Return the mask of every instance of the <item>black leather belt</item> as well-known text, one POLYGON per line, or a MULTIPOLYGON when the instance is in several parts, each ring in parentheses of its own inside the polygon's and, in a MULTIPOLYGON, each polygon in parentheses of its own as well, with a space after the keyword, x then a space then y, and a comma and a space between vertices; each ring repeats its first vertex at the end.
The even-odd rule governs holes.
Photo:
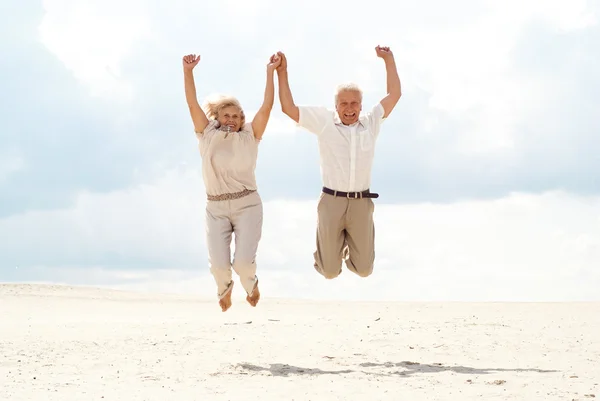
POLYGON ((374 198, 378 198, 380 194, 370 192, 369 190, 358 192, 345 192, 333 190, 323 186, 322 191, 327 194, 340 197, 344 197, 350 199, 374 198))

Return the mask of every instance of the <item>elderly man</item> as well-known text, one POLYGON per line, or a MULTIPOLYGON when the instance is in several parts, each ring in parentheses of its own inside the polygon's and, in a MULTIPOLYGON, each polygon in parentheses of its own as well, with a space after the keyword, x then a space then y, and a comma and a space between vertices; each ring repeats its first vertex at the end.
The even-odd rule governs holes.
POLYGON ((362 91, 355 84, 339 85, 335 95, 335 111, 322 107, 295 106, 289 85, 286 56, 280 52, 281 64, 277 69, 279 86, 279 95, 282 111, 302 127, 316 135, 318 139, 323 187, 318 204, 318 219, 316 237, 316 250, 314 254, 314 268, 327 279, 333 279, 341 273, 344 259, 348 269, 361 277, 367 277, 372 273, 375 256, 374 242, 375 232, 373 217, 374 205, 372 198, 378 198, 377 194, 369 191, 375 144, 380 131, 381 124, 389 115, 401 97, 401 86, 393 54, 388 47, 376 46, 376 55, 384 60, 387 76, 387 95, 368 112, 362 115, 362 91))

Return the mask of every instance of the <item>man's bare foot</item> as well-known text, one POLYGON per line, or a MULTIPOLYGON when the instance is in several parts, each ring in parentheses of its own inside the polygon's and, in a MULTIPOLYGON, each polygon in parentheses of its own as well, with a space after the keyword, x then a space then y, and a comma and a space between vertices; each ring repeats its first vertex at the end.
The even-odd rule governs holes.
POLYGON ((231 287, 227 293, 223 298, 219 300, 219 304, 222 309, 223 312, 227 311, 231 306, 232 304, 231 295, 232 297, 232 291, 233 283, 232 281, 231 286, 231 287))
POLYGON ((258 284, 257 284, 252 293, 251 296, 249 294, 246 299, 249 304, 254 307, 256 306, 260 298, 260 292, 258 288, 258 284))

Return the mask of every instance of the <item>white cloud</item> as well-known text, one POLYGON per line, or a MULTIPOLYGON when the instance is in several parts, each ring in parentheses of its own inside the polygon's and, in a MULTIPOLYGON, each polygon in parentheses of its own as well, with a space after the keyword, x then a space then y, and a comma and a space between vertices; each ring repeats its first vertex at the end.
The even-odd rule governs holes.
POLYGON ((518 0, 512 0, 499 3, 490 3, 496 16, 511 20, 518 23, 522 23, 534 18, 542 19, 555 26, 562 31, 570 31, 584 29, 597 23, 597 17, 594 10, 590 10, 594 3, 587 0, 574 0, 570 1, 566 0, 529 0, 525 2, 518 0))
MULTIPOLYGON (((548 88, 556 84, 544 76, 540 77, 537 86, 533 86, 530 77, 519 76, 512 64, 513 52, 527 24, 542 20, 563 30, 582 29, 595 24, 595 18, 585 1, 572 2, 565 0, 550 2, 535 1, 486 3, 486 8, 474 7, 476 14, 473 18, 453 24, 449 23, 418 25, 417 21, 430 20, 432 15, 425 9, 415 10, 416 14, 402 30, 407 34, 407 39, 399 43, 397 51, 401 58, 402 71, 407 94, 415 86, 430 92, 428 121, 424 124, 434 124, 439 112, 448 113, 465 124, 456 143, 456 149, 468 153, 512 151, 518 131, 515 125, 526 117, 529 104, 542 104, 548 88)), ((467 1, 452 4, 447 18, 454 21, 453 12, 469 10, 467 1)), ((391 29, 388 36, 393 37, 395 32, 391 29)))
POLYGON ((0 231, 6 240, 3 246, 6 250, 2 252, 4 258, 11 258, 16 264, 23 265, 20 260, 60 260, 82 264, 93 264, 108 257, 114 261, 123 259, 130 263, 144 262, 166 264, 170 267, 188 266, 198 259, 204 242, 202 223, 204 200, 200 172, 189 170, 184 173, 170 172, 150 184, 143 184, 126 190, 97 194, 82 192, 77 196, 74 208, 49 211, 33 211, 20 215, 13 215, 0 221, 0 231), (36 254, 30 255, 31 246, 36 247, 36 254))
MULTIPOLYGON (((299 131, 294 121, 284 114, 279 110, 278 105, 275 105, 271 113, 267 127, 264 133, 265 137, 272 135, 278 136, 281 135, 291 135, 296 133, 299 131)), ((251 122, 257 112, 254 109, 249 111, 245 111, 246 121, 251 122)))
MULTIPOLYGON (((443 133, 439 117, 446 114, 461 124, 457 136, 450 141, 451 150, 471 154, 512 152, 516 144, 519 123, 528 117, 531 105, 543 103, 549 86, 554 86, 556 78, 521 76, 512 64, 515 47, 528 24, 543 21, 565 32, 589 28, 598 21, 586 0, 565 0, 487 3, 465 0, 450 5, 440 1, 412 4, 396 4, 393 12, 381 12, 390 8, 384 0, 373 1, 366 7, 359 1, 347 1, 344 7, 312 0, 300 8, 287 8, 272 0, 248 3, 237 0, 208 4, 178 0, 165 10, 162 3, 139 0, 125 4, 92 0, 82 2, 45 0, 46 15, 40 27, 44 43, 81 79, 91 85, 95 93, 117 93, 129 99, 134 90, 133 78, 120 76, 120 65, 126 58, 131 65, 137 65, 132 55, 146 54, 143 64, 151 61, 177 66, 179 55, 173 60, 173 50, 192 45, 186 51, 203 53, 202 74, 220 78, 206 83, 203 75, 199 85, 199 95, 203 96, 206 84, 234 92, 241 98, 259 99, 253 94, 262 93, 263 83, 255 78, 263 67, 262 58, 277 50, 283 50, 289 55, 291 84, 297 103, 332 105, 334 87, 340 82, 355 81, 365 89, 368 106, 380 99, 385 92, 385 73, 382 62, 375 57, 373 47, 378 44, 389 45, 396 55, 406 99, 411 99, 418 88, 430 95, 421 126, 443 133), (354 15, 358 8, 361 14, 361 35, 348 33, 345 21, 354 15), (216 37, 220 39, 199 47, 195 38, 216 37), (277 7, 277 18, 267 11, 277 7), (319 14, 313 13, 311 5, 318 6, 319 14), (184 17, 177 10, 185 10, 184 17)), ((159 78, 181 86, 179 75, 159 78)))
MULTIPOLYGON (((600 198, 586 198, 558 192, 539 195, 514 194, 502 199, 441 204, 393 205, 376 201, 376 223, 377 263, 374 276, 363 280, 346 271, 335 281, 325 281, 315 272, 312 263, 316 218, 316 200, 304 202, 282 200, 266 202, 263 238, 259 250, 259 272, 266 294, 279 297, 395 299, 410 300, 561 300, 598 299, 596 288, 600 283, 600 198)), ((21 268, 36 268, 38 278, 43 266, 51 271, 55 281, 95 283, 141 289, 190 291, 212 296, 213 282, 207 271, 203 224, 204 204, 200 178, 196 171, 169 172, 155 182, 134 189, 106 194, 82 194, 70 210, 31 213, 0 220, 0 234, 4 239, 2 253, 21 268), (33 247, 40 258, 29 264, 18 261, 33 247), (116 256, 112 263, 106 255, 116 256)))
MULTIPOLYGON (((124 2, 114 1, 44 0, 45 15, 39 27, 42 43, 60 59, 76 78, 88 85, 93 95, 109 96, 115 98, 130 99, 132 95, 132 86, 122 78, 121 62, 133 49, 138 41, 150 34, 151 23, 145 12, 145 2, 141 0, 124 2)), ((140 61, 141 66, 145 63, 140 61)))

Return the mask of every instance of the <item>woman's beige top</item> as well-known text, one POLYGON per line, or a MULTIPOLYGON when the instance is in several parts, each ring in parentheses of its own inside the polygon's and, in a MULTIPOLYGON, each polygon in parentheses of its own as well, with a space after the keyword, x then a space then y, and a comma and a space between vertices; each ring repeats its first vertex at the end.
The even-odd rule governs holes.
POLYGON ((196 133, 199 143, 199 148, 202 159, 203 178, 206 189, 207 195, 212 196, 239 192, 246 189, 251 190, 257 190, 255 173, 258 151, 259 140, 255 138, 252 128, 251 123, 246 123, 240 132, 228 132, 220 129, 218 121, 212 119, 202 133, 196 133))

